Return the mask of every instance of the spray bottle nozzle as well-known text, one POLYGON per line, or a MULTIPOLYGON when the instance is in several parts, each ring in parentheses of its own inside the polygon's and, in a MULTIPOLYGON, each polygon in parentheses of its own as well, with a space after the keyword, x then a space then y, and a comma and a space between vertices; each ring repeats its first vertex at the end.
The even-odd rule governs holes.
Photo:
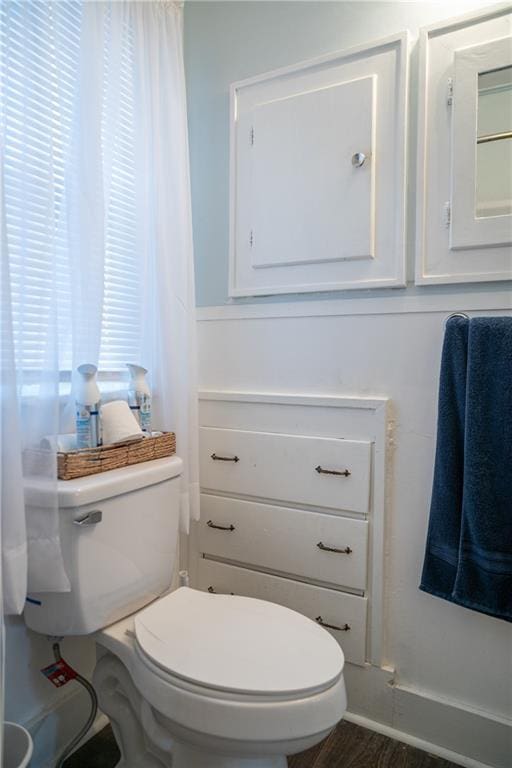
POLYGON ((77 367, 77 371, 86 378, 90 378, 96 375, 97 371, 97 367, 92 364, 82 364, 77 367))

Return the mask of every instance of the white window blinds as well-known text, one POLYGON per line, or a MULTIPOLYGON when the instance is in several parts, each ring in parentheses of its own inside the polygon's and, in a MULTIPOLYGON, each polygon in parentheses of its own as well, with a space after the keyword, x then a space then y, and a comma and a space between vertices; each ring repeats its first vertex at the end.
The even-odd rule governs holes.
MULTIPOLYGON (((69 181, 75 171, 71 160, 79 121, 88 117, 79 111, 81 41, 83 10, 81 2, 27 2, 14 0, 0 4, 2 145, 6 232, 11 279, 12 310, 17 368, 27 371, 42 369, 57 355, 61 370, 69 370, 72 363, 73 335, 87 334, 87 327, 78 328, 73 305, 73 281, 79 279, 70 256, 69 242, 76 234, 70 230, 70 207, 78 202, 68 197, 69 181), (46 331, 51 323, 56 331, 52 340, 46 331)), ((98 139, 101 143, 103 194, 103 222, 99 222, 103 240, 103 274, 93 276, 100 286, 100 300, 92 311, 101 313, 100 370, 123 370, 125 362, 138 362, 140 351, 140 304, 137 254, 134 133, 135 127, 133 68, 133 50, 129 27, 124 28, 116 60, 111 62, 109 41, 111 18, 107 12, 102 31, 104 50, 88 51, 91 57, 102 57, 103 87, 98 139), (107 84, 112 81, 112 67, 116 73, 115 111, 107 84)), ((82 311, 79 316, 81 325, 96 321, 82 311)))

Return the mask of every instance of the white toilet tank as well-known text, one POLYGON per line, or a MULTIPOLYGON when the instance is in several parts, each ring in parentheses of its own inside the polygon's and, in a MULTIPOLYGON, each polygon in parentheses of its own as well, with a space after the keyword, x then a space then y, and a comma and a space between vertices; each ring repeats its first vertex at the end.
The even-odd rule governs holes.
POLYGON ((58 482, 60 538, 64 563, 71 585, 71 591, 66 593, 31 593, 25 611, 25 623, 36 632, 57 636, 90 634, 132 613, 161 595, 170 586, 176 562, 179 528, 179 520, 181 459, 174 456, 74 480, 58 482))

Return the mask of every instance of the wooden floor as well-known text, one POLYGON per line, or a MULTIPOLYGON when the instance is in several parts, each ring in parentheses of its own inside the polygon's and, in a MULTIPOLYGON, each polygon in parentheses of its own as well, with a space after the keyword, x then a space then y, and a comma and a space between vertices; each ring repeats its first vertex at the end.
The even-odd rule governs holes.
POLYGON ((287 759, 289 768, 458 768, 455 764, 389 738, 343 720, 323 743, 312 749, 287 759))
MULTIPOLYGON (((454 764, 343 720, 326 740, 313 749, 287 759, 289 768, 457 768, 454 764)), ((120 757, 111 729, 107 727, 93 738, 65 762, 64 768, 114 768, 120 757)))

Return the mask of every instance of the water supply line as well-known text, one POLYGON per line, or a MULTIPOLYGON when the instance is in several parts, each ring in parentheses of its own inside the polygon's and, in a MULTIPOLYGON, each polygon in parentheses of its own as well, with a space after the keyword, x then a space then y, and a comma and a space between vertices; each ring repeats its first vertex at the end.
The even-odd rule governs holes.
MULTIPOLYGON (((67 758, 91 728, 96 718, 98 707, 98 698, 95 690, 92 684, 85 678, 77 673, 75 679, 87 692, 91 700, 91 710, 87 720, 82 728, 62 752, 55 763, 55 768, 63 768, 64 763, 67 758)), ((179 586, 189 586, 190 581, 188 570, 183 570, 179 572, 179 586)), ((52 646, 54 657, 56 662, 63 660, 61 655, 59 642, 54 642, 52 646)))
MULTIPOLYGON (((72 740, 59 756, 55 764, 55 768, 62 768, 66 759, 87 733, 95 721, 98 709, 98 700, 96 692, 91 683, 84 677, 77 673, 75 679, 87 692, 91 700, 91 710, 86 722, 80 731, 72 740)), ((59 642, 54 642, 52 646, 54 657, 56 662, 60 662, 62 659, 59 642)))

